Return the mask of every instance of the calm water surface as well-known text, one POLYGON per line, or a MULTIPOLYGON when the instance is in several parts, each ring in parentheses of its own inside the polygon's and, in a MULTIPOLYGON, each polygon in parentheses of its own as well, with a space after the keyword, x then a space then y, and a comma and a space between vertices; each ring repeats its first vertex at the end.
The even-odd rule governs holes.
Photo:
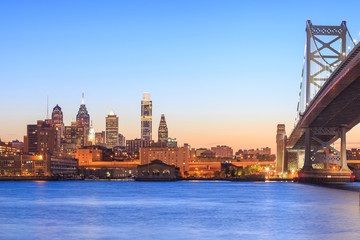
MULTIPOLYGON (((67 182, 0 182, 0 239, 338 239, 360 239, 360 224, 359 193, 355 191, 311 185, 288 183, 247 183, 225 182, 105 182, 69 181, 67 182)), ((360 184, 349 184, 345 187, 360 187, 360 184)))

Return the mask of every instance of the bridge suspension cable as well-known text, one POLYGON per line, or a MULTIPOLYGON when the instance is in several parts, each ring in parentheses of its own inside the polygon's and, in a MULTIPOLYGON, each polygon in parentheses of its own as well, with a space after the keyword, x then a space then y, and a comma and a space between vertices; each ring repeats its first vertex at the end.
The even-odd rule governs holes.
POLYGON ((293 125, 297 125, 296 124, 300 118, 301 113, 302 115, 303 110, 302 110, 304 106, 303 105, 302 98, 303 98, 302 94, 303 92, 302 87, 303 89, 303 82, 305 69, 306 53, 306 44, 305 42, 304 52, 303 63, 301 75, 300 87, 299 91, 299 95, 297 107, 297 113, 295 119, 295 124, 293 125))

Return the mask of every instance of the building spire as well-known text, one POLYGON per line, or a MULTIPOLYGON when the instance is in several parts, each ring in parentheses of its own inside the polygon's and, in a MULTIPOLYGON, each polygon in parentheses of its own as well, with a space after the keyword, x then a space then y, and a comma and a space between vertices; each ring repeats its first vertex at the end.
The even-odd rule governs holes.
POLYGON ((49 99, 48 101, 49 97, 47 93, 47 114, 46 119, 49 119, 49 99))
POLYGON ((82 105, 86 104, 84 102, 84 91, 82 94, 82 105))

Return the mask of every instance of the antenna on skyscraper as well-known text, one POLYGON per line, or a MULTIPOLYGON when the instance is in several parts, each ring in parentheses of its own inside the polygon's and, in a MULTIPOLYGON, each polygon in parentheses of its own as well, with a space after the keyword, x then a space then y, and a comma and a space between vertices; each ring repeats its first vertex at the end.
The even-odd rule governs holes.
POLYGON ((85 104, 84 101, 84 91, 82 94, 82 104, 84 105, 85 104))
POLYGON ((48 99, 49 97, 47 93, 47 112, 46 119, 49 119, 49 106, 48 99))

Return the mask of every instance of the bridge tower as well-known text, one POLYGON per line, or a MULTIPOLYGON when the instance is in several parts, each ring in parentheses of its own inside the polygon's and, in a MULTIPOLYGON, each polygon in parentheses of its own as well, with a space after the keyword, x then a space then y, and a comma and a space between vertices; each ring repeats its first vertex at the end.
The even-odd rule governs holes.
MULTIPOLYGON (((351 49, 347 44, 354 46, 354 42, 349 33, 345 21, 338 26, 331 26, 313 25, 309 19, 306 24, 306 40, 304 62, 302 77, 302 84, 300 88, 300 97, 298 107, 298 119, 300 123, 309 106, 313 105, 312 101, 315 97, 318 102, 317 94, 321 88, 338 66, 339 66, 351 49)), ((346 125, 341 124, 328 127, 315 124, 308 126, 302 124, 302 130, 304 134, 303 143, 305 153, 303 170, 299 172, 299 176, 305 172, 309 175, 321 172, 325 175, 331 170, 337 169, 343 172, 351 173, 347 166, 346 155, 346 125), (334 148, 333 144, 337 139, 341 139, 341 146, 339 151, 334 148)))
POLYGON ((306 26, 306 96, 305 98, 307 106, 314 96, 331 74, 333 71, 345 57, 346 53, 346 35, 347 29, 345 20, 342 22, 340 26, 329 26, 313 25, 309 19, 306 26))

